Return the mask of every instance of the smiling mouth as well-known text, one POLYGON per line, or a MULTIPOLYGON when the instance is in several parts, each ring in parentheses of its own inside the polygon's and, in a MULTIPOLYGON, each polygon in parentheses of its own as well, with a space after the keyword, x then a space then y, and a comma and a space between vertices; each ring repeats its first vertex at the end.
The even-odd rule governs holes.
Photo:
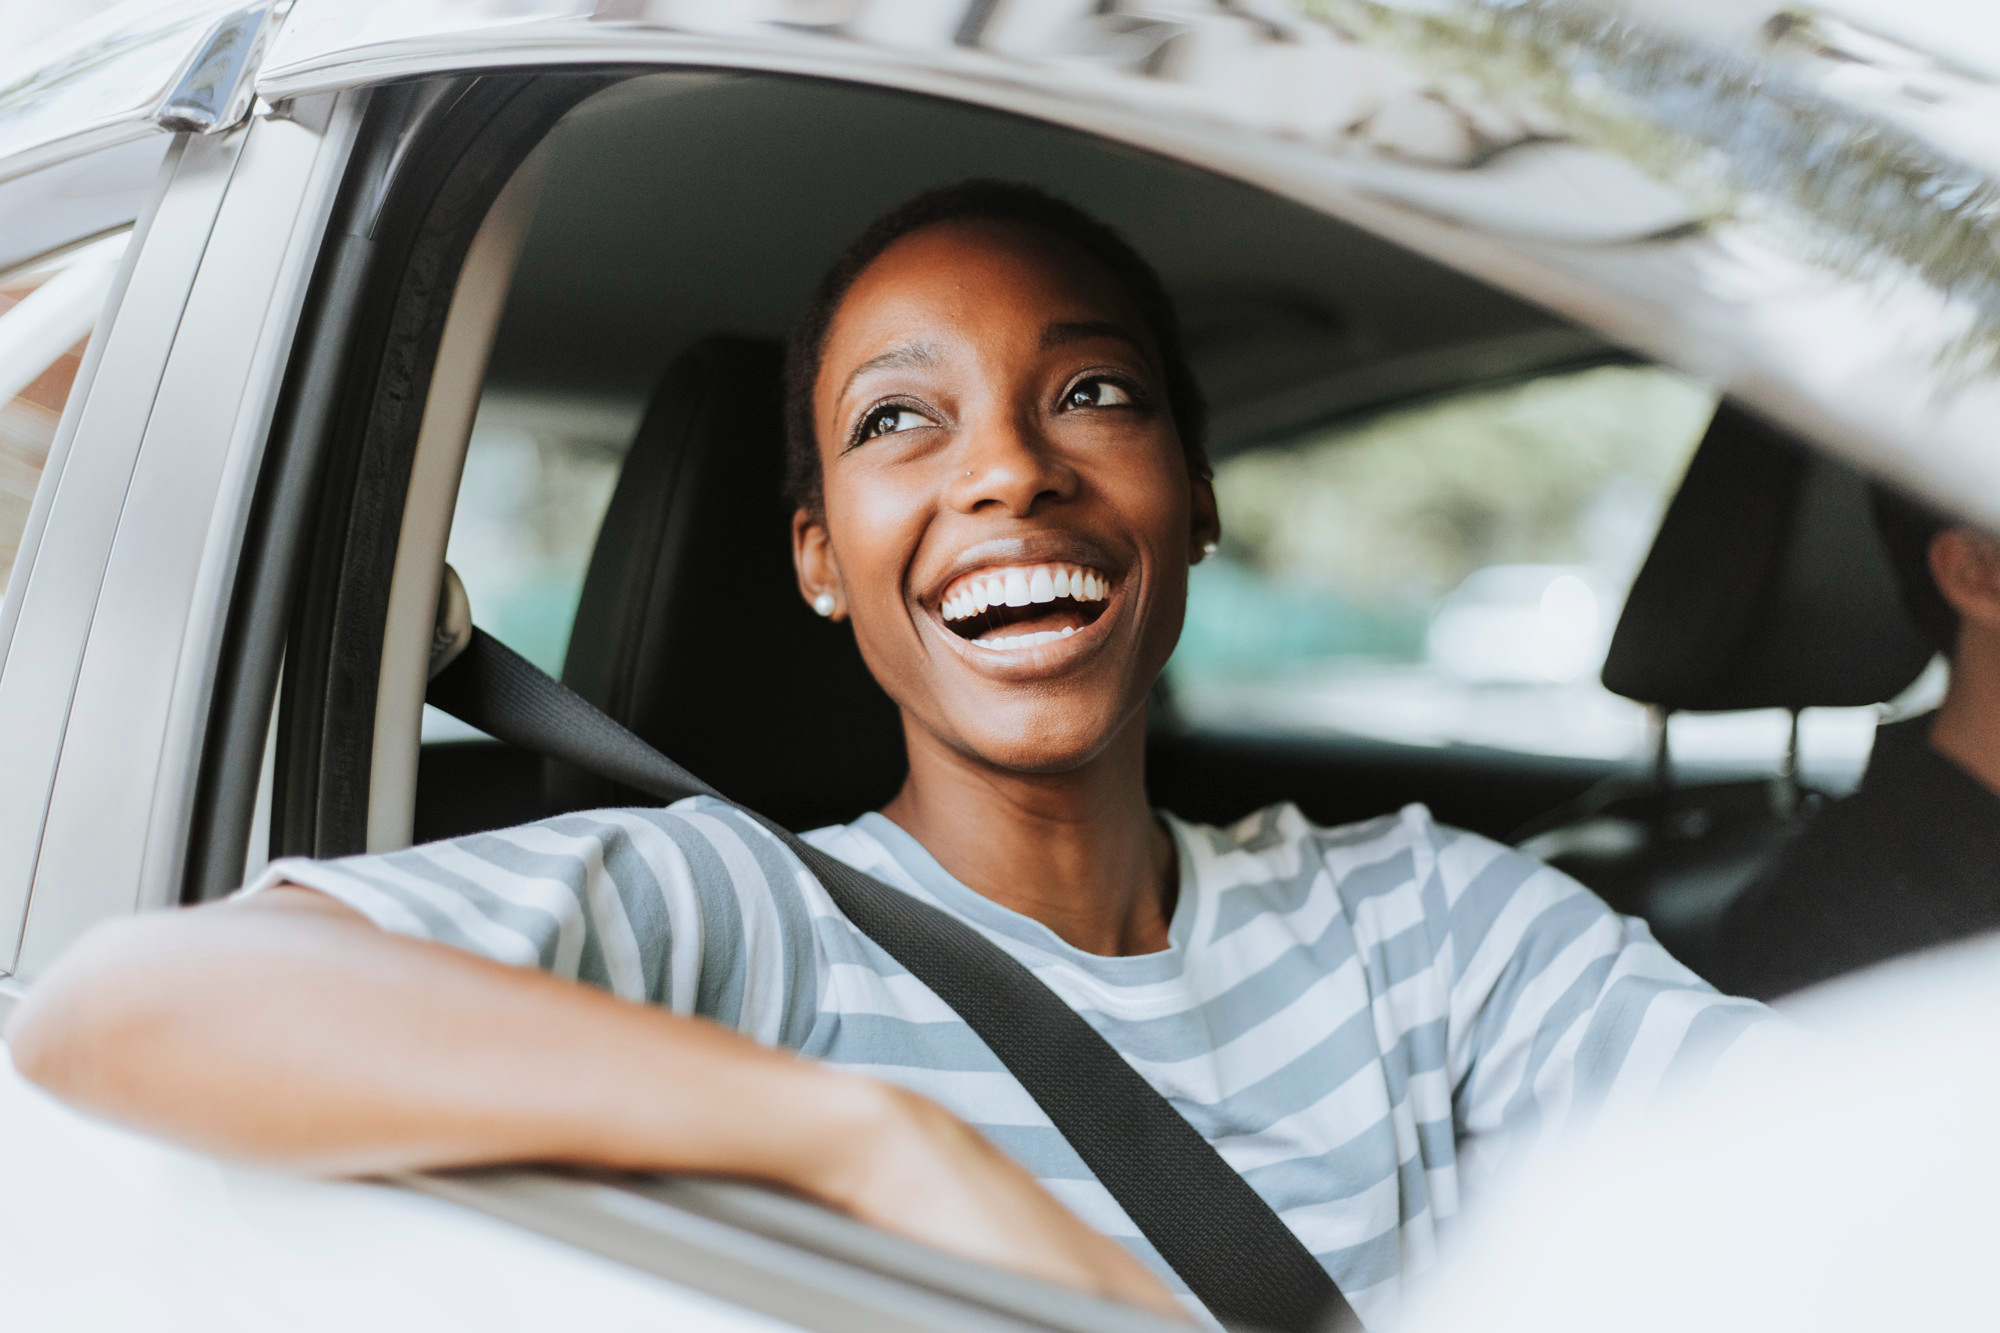
POLYGON ((1066 563, 986 567, 957 578, 945 590, 939 612, 949 630, 975 645, 993 651, 1020 650, 1068 637, 1096 622, 1103 615, 1111 584, 1108 576, 1090 567, 1066 563))

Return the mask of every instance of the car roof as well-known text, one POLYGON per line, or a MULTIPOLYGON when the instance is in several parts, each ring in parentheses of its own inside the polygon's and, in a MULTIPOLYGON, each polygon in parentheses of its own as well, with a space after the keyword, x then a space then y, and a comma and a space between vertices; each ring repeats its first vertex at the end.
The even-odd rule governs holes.
POLYGON ((489 388, 552 409, 621 410, 635 421, 665 364, 714 332, 784 338, 828 261, 872 219, 919 190, 974 176, 1034 183, 1116 226, 1157 268, 1175 300, 1190 360, 1208 403, 1208 455, 1219 462, 1240 448, 1421 396, 1620 356, 1605 339, 1433 261, 1265 191, 1031 120, 885 90, 797 78, 663 73, 631 80, 579 107, 540 149, 544 183, 489 368, 489 388))
MULTIPOLYGON (((1937 31, 1857 0, 1836 10, 1651 0, 1618 9, 1584 0, 1403 6, 1365 0, 1184 4, 1162 18, 1100 13, 1069 0, 939 3, 922 10, 875 0, 781 0, 699 5, 621 0, 522 0, 411 5, 395 0, 295 0, 255 78, 271 102, 431 72, 603 63, 766 70, 899 89, 1030 116, 1173 157, 1324 212, 1597 332, 1602 338, 1703 377, 1815 442, 1988 525, 2000 528, 2000 455, 1988 438, 2000 406, 2000 98, 1988 56, 1927 49, 1937 31)), ((148 114, 138 94, 177 42, 195 62, 203 32, 226 9, 196 0, 137 0, 92 25, 99 54, 125 42, 123 98, 85 95, 109 78, 78 41, 50 45, 0 90, 0 173, 148 114), (66 129, 49 107, 81 108, 66 129)))

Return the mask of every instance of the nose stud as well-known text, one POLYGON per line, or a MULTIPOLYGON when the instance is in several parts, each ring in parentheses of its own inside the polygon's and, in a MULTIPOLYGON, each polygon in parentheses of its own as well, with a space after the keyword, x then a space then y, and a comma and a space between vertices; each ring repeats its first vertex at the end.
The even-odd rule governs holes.
POLYGON ((821 592, 815 596, 812 602, 812 607, 815 612, 822 617, 829 617, 833 614, 836 604, 834 596, 827 592, 821 592))

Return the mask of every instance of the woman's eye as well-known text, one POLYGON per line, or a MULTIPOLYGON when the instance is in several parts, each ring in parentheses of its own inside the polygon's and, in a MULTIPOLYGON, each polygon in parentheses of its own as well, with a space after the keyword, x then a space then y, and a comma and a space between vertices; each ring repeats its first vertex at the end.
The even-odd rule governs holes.
POLYGON ((930 424, 927 418, 914 410, 898 407, 884 407, 871 412, 864 421, 861 433, 862 438, 877 438, 930 424))
POLYGON ((1110 379, 1094 378, 1082 381, 1072 388, 1065 397, 1064 404, 1066 408, 1100 408, 1131 405, 1134 401, 1130 391, 1110 379))

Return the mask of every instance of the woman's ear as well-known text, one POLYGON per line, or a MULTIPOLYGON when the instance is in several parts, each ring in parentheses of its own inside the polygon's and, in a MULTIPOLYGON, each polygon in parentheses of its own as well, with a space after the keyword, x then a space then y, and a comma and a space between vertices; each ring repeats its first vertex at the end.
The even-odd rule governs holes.
POLYGON ((820 615, 835 621, 845 619, 847 614, 846 600, 838 566, 823 519, 802 507, 795 512, 792 528, 792 539, 795 569, 802 598, 820 615))
POLYGON ((1964 623, 1978 625, 1990 631, 2000 629, 2000 542, 1966 527, 1947 527, 1933 538, 1929 553, 1930 568, 1938 590, 1964 623))
POLYGON ((1214 551, 1221 534, 1219 511, 1211 479, 1196 474, 1191 480, 1191 563, 1198 563, 1214 551))

